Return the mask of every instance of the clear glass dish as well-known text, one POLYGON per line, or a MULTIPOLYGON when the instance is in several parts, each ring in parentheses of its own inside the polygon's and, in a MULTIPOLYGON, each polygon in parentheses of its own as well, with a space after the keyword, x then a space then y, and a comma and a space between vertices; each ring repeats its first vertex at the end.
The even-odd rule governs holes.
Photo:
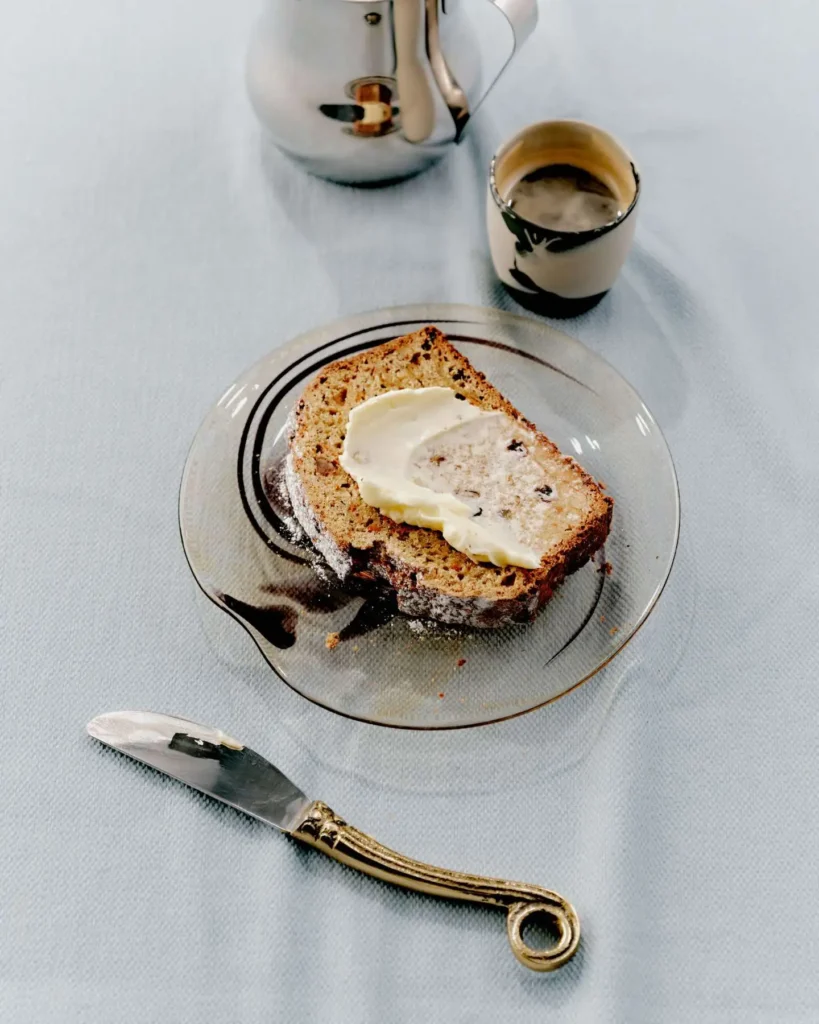
POLYGON ((183 474, 179 512, 183 546, 193 574, 206 595, 246 628, 277 675, 303 696, 339 714, 386 726, 422 729, 467 727, 505 719, 540 707, 587 680, 619 652, 649 615, 671 571, 679 533, 679 496, 676 476, 667 443, 641 398, 615 370, 579 342, 541 322, 490 309, 438 304, 382 310, 354 316, 310 332, 271 353, 231 385, 207 416, 194 439, 183 474), (612 529, 604 552, 564 583, 534 623, 487 631, 465 632, 391 616, 386 604, 366 595, 344 592, 317 563, 308 545, 299 540, 279 483, 287 417, 304 384, 327 363, 427 325, 434 324, 534 423, 605 485, 615 501, 612 529), (326 638, 340 633, 340 642, 331 650, 326 638))

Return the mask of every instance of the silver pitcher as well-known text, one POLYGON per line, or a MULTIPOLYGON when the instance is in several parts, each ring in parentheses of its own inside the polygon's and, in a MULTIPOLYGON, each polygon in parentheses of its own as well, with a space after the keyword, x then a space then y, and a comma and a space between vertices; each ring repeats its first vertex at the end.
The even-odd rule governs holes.
POLYGON ((346 183, 375 183, 403 178, 425 169, 460 140, 469 120, 537 21, 537 0, 266 0, 266 10, 253 33, 247 61, 248 90, 256 113, 278 147, 316 175, 346 183), (481 58, 488 40, 492 42, 506 35, 506 46, 489 71, 481 58), (495 18, 475 18, 489 6, 495 18))

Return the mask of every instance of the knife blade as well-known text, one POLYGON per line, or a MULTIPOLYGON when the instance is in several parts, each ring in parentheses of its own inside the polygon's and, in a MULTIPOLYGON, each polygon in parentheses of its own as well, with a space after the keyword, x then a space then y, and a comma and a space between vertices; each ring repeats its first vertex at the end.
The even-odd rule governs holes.
POLYGON ((311 802, 300 789, 267 760, 221 731, 180 718, 152 712, 121 711, 100 715, 87 724, 87 731, 93 738, 123 753, 243 812, 289 833, 298 823, 311 802))
POLYGON ((312 801, 273 764, 224 732, 185 719, 149 711, 117 711, 95 717, 85 728, 94 739, 191 787, 264 822, 352 868, 391 883, 428 894, 492 905, 507 910, 507 936, 514 955, 524 966, 537 971, 552 971, 564 965, 577 951, 581 930, 574 907, 559 894, 537 886, 457 872, 431 866, 393 851, 347 823, 321 801, 312 801), (533 914, 549 917, 557 936, 555 944, 546 950, 532 949, 522 938, 522 926, 533 914))

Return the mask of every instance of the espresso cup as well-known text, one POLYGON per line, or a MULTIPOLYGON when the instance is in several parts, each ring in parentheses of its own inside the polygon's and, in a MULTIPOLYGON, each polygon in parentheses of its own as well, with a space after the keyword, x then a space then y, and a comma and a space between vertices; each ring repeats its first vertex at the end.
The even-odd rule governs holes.
POLYGON ((496 273, 509 292, 525 307, 550 316, 573 316, 592 308, 611 288, 631 246, 636 223, 636 209, 640 193, 640 177, 632 157, 612 135, 587 123, 558 119, 529 126, 511 138, 496 153, 491 163, 487 204, 487 224, 491 254, 496 273))

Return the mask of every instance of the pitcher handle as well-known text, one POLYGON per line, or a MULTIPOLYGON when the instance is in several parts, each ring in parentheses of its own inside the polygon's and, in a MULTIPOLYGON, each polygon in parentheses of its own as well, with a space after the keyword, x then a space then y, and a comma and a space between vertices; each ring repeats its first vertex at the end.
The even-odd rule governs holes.
POLYGON ((425 0, 425 47, 431 70, 439 92, 445 102, 453 121, 455 129, 454 142, 459 142, 472 114, 467 96, 455 78, 446 60, 441 45, 439 11, 439 0, 425 0))
POLYGON ((538 21, 538 5, 537 0, 488 0, 501 11, 509 24, 513 34, 513 40, 512 47, 506 59, 495 76, 476 103, 472 112, 472 116, 476 113, 488 95, 515 55, 532 33, 538 21))
POLYGON ((501 10, 512 28, 515 38, 515 44, 512 54, 525 42, 536 26, 538 19, 538 7, 537 0, 489 0, 501 10))
POLYGON ((466 95, 449 68, 441 46, 439 19, 439 0, 425 0, 425 38, 426 50, 434 80, 454 122, 455 129, 454 142, 460 142, 468 122, 477 111, 517 51, 521 47, 536 25, 538 17, 537 0, 490 0, 503 13, 513 32, 512 47, 506 59, 489 85, 471 109, 466 95))

